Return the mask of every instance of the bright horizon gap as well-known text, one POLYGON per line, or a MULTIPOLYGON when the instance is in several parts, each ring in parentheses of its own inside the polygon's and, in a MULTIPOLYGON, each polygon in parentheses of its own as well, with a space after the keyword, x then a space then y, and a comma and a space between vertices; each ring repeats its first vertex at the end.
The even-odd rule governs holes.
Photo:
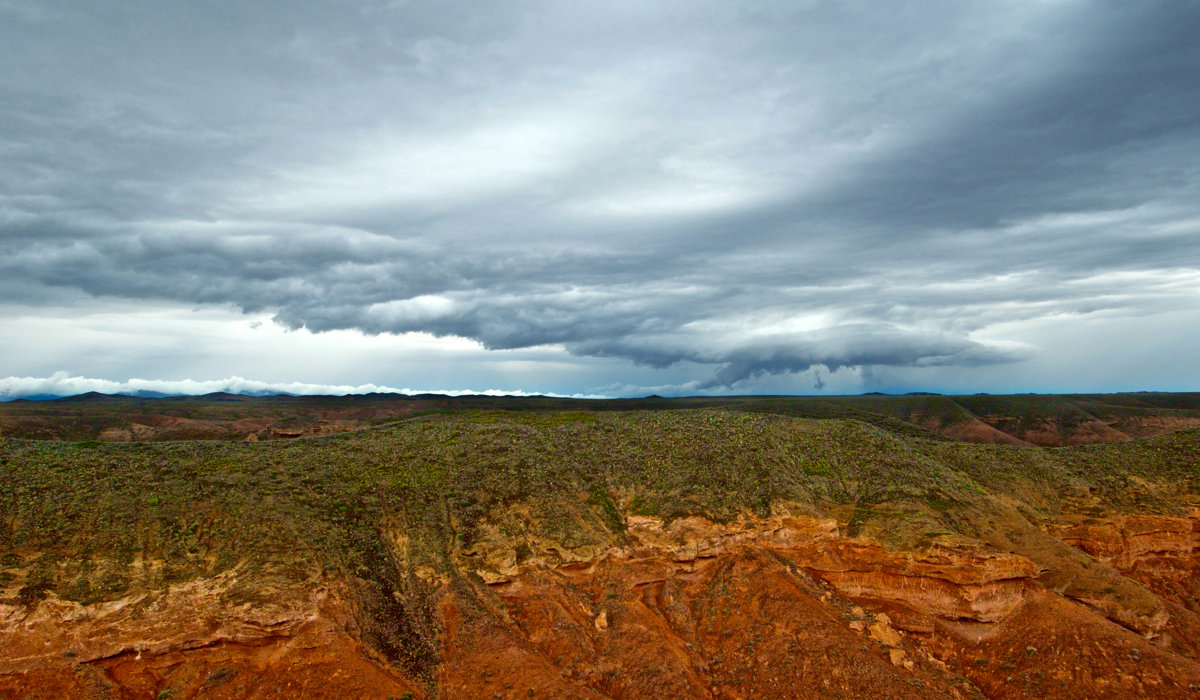
POLYGON ((538 397, 586 400, 610 400, 643 398, 656 395, 666 398, 711 398, 757 396, 810 397, 881 395, 895 396, 916 395, 962 396, 973 395, 1013 396, 1030 394, 1043 395, 1154 393, 1191 393, 1199 389, 1161 390, 1157 389, 1058 391, 943 391, 915 389, 908 391, 868 391, 838 394, 756 391, 718 394, 655 392, 612 394, 568 394, 517 389, 419 389, 396 387, 371 383, 356 385, 291 382, 268 382, 235 376, 214 380, 155 380, 136 378, 120 381, 71 375, 63 370, 45 378, 11 376, 0 379, 0 402, 19 400, 50 400, 94 393, 112 396, 127 396, 135 398, 159 398, 192 397, 223 393, 253 397, 287 396, 306 397, 330 396, 343 397, 377 394, 391 394, 399 396, 435 395, 453 397, 538 397))
POLYGON ((521 390, 487 389, 450 389, 422 390, 373 384, 346 385, 293 382, 267 382, 235 376, 216 380, 151 380, 136 378, 120 381, 76 376, 60 371, 47 378, 9 376, 0 380, 0 401, 9 401, 32 396, 67 397, 91 393, 111 395, 125 395, 200 396, 216 393, 226 393, 250 396, 350 396, 376 393, 411 396, 425 394, 452 396, 544 396, 554 398, 569 398, 592 399, 611 397, 587 394, 568 395, 549 392, 533 392, 521 390))

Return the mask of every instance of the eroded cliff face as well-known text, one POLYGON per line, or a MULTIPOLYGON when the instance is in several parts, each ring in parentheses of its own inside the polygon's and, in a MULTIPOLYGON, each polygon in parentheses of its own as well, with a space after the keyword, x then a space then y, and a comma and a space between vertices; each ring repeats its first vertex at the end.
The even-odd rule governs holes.
POLYGON ((1153 593, 1162 609, 1159 618, 1161 622, 1149 636, 1161 635, 1161 645, 1180 651, 1191 658, 1200 658, 1200 524, 1200 509, 1193 508, 1187 516, 1137 515, 1077 516, 1069 521, 1049 524, 1047 530, 1067 544, 1093 557, 1099 567, 1110 567, 1121 574, 1121 580, 1135 582, 1153 593))
POLYGON ((1190 609, 1196 610, 1196 601, 1200 600, 1200 581, 1197 552, 1200 547, 1200 509, 1195 509, 1186 517, 1173 517, 1154 515, 1140 515, 1080 518, 1073 522, 1050 524, 1047 529, 1062 541, 1115 568, 1124 575, 1148 586, 1158 594, 1190 609))
POLYGON ((0 600, 0 697, 68 698, 215 697, 226 698, 322 696, 383 697, 411 692, 420 697, 422 690, 393 669, 384 657, 363 643, 355 633, 358 627, 344 601, 345 585, 323 583, 317 571, 311 578, 290 579, 239 567, 219 575, 86 605, 51 595, 33 605, 6 594, 0 600))
POLYGON ((465 557, 502 601, 496 607, 520 630, 538 630, 522 639, 533 642, 544 657, 570 659, 572 678, 616 697, 834 696, 1075 697, 1094 695, 1185 697, 1200 687, 1200 672, 1191 643, 1179 644, 1178 633, 1195 640, 1195 616, 1131 581, 1093 600, 1071 595, 1090 590, 1088 582, 1056 591, 1056 569, 1067 544, 1023 546, 1033 558, 960 538, 947 538, 919 551, 889 551, 870 538, 845 536, 834 519, 787 516, 718 524, 691 517, 667 523, 651 518, 629 517, 626 543, 595 558, 560 554, 562 547, 550 546, 560 564, 546 566, 537 549, 525 543, 534 565, 515 566, 517 544, 507 550, 497 540, 465 557), (1134 586, 1142 595, 1121 595, 1134 586))
POLYGON ((396 568, 391 611, 365 596, 362 581, 340 579, 317 568, 267 572, 238 567, 218 575, 88 605, 49 597, 32 605, 17 599, 13 580, 0 600, 0 692, 17 697, 405 697, 811 697, 1189 697, 1200 688, 1195 587, 1197 512, 1188 517, 1128 516, 1045 524, 1044 535, 1104 572, 1113 571, 1159 604, 1149 615, 1142 598, 1062 585, 1055 577, 1054 547, 1025 545, 1026 555, 960 536, 946 536, 920 549, 891 551, 870 537, 850 537, 836 518, 790 513, 720 524, 695 516, 671 521, 630 515, 623 533, 577 531, 565 543, 534 522, 521 533, 514 523, 533 517, 518 507, 481 526, 473 545, 455 550, 445 567, 420 558, 400 532, 389 540, 396 568), (372 629, 378 617, 411 615, 424 608, 430 619, 405 624, 434 631, 436 651, 429 675, 396 660, 372 629), (429 607, 407 600, 421 591, 429 607))

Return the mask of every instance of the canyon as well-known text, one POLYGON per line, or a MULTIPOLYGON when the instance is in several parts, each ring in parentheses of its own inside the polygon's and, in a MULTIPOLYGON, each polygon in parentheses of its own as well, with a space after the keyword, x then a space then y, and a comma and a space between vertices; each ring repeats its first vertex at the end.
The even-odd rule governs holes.
POLYGON ((274 443, 65 446, 12 440, 3 442, 5 516, 0 529, 0 697, 225 698, 298 697, 882 697, 1191 697, 1200 691, 1200 497, 1195 489, 1200 433, 1186 430, 1126 443, 1061 449, 971 445, 898 435, 852 420, 816 420, 709 410, 650 413, 437 416, 375 431, 274 443), (100 505, 87 491, 106 485, 118 494, 100 505))

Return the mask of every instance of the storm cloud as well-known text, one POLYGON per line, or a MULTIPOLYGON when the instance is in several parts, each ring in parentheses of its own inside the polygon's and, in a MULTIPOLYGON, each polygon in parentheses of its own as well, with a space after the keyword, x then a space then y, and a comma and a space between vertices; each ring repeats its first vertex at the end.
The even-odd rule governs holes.
MULTIPOLYGON (((492 351, 553 347, 571 355, 654 369, 687 368, 675 384, 697 391, 736 391, 752 380, 817 370, 1009 367, 1014 374, 1055 352, 1013 331, 1024 323, 1181 314, 1200 323, 1200 11, 1194 2, 760 3, 324 3, 0 3, 0 296, 12 315, 87 300, 231 308, 268 315, 284 329, 465 337, 492 351)), ((1131 350, 1122 325, 1113 322, 1112 353, 1131 350)), ((1195 369, 1183 368, 1176 381, 1196 382, 1195 369)))

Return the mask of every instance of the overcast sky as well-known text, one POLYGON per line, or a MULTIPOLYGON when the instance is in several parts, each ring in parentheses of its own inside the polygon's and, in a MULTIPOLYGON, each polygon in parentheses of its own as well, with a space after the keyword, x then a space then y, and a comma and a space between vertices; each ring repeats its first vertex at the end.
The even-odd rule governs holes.
POLYGON ((492 390, 601 395, 752 393, 1200 390, 1200 3, 1049 0, 882 2, 288 2, 48 2, 0 0, 0 378, 0 394, 140 387, 179 391, 223 388, 492 390))

